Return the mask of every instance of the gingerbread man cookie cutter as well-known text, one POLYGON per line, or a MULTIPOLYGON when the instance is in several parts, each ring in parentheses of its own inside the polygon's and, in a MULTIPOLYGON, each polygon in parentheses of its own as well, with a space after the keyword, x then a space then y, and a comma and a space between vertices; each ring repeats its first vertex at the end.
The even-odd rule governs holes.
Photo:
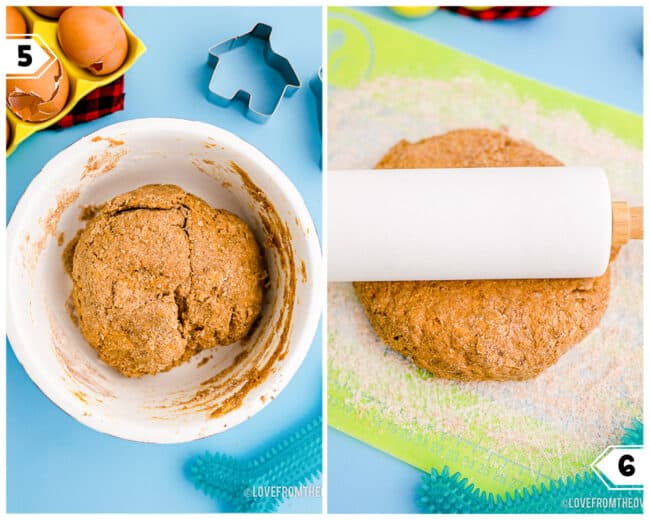
POLYGON ((209 92, 209 100, 221 106, 229 106, 236 102, 241 102, 245 107, 245 115, 250 119, 259 123, 264 123, 276 112, 283 98, 292 96, 301 86, 300 80, 288 59, 274 51, 271 45, 272 26, 259 22, 249 32, 223 41, 211 47, 208 52, 208 65, 214 68, 208 88, 209 92), (218 66, 221 55, 249 44, 254 40, 260 40, 263 44, 262 57, 265 63, 280 74, 284 81, 284 85, 270 111, 264 111, 254 108, 252 101, 252 93, 246 88, 239 88, 232 97, 228 97, 221 94, 217 91, 218 66))

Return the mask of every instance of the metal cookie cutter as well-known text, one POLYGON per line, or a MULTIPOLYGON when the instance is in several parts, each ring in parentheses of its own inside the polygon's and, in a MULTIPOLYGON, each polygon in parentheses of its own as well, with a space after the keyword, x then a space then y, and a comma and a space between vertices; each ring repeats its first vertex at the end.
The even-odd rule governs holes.
MULTIPOLYGON (((310 88, 315 97, 317 113, 319 128, 320 135, 322 140, 323 127, 322 118, 322 107, 323 77, 323 71, 322 67, 320 67, 316 76, 313 77, 310 81, 310 88)), ((322 145, 321 148, 318 162, 320 167, 322 168, 322 145)))
POLYGON ((316 100, 317 112, 319 124, 319 129, 322 136, 322 95, 323 75, 323 71, 322 67, 320 67, 316 76, 313 77, 310 81, 310 87, 314 95, 316 100))
POLYGON ((301 83, 290 62, 284 57, 273 51, 270 40, 272 27, 263 23, 257 23, 250 32, 224 41, 214 46, 209 49, 208 65, 215 67, 209 85, 209 99, 222 106, 228 106, 236 101, 240 101, 246 106, 246 116, 250 119, 259 123, 265 122, 276 112, 283 97, 292 95, 300 88, 301 83), (239 89, 230 99, 221 95, 216 91, 216 83, 217 67, 220 55, 241 47, 247 45, 252 39, 257 39, 262 41, 264 45, 263 57, 266 64, 280 73, 285 82, 285 86, 280 93, 270 113, 255 110, 251 104, 251 93, 245 90, 239 89))

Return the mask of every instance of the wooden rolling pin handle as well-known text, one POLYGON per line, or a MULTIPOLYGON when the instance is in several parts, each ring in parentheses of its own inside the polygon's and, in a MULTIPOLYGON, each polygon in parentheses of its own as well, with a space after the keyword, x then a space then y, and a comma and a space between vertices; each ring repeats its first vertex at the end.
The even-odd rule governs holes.
POLYGON ((620 247, 632 239, 643 239, 643 207, 629 207, 626 202, 618 201, 612 203, 612 245, 620 247))
POLYGON ((643 211, 643 207, 630 207, 630 235, 632 239, 644 239, 643 211))

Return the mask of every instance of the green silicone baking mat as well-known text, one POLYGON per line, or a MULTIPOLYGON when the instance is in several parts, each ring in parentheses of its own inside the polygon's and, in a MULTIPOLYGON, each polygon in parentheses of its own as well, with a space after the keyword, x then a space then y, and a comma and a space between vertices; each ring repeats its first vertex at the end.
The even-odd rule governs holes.
MULTIPOLYGON (((416 368, 381 342, 368 322, 350 284, 331 283, 328 288, 328 424, 425 471, 446 466, 485 491, 503 495, 507 491, 584 472, 606 446, 618 443, 626 428, 642 415, 642 243, 631 243, 624 247, 612 267, 610 305, 598 327, 538 378, 523 382, 484 382, 462 383, 438 379, 416 368)), ((599 166, 606 170, 614 198, 640 204, 642 193, 642 117, 536 82, 348 8, 330 8, 328 18, 328 109, 329 169, 371 168, 391 146, 401 139, 412 141, 458 128, 488 128, 510 132, 513 137, 525 139, 571 166, 599 166)))

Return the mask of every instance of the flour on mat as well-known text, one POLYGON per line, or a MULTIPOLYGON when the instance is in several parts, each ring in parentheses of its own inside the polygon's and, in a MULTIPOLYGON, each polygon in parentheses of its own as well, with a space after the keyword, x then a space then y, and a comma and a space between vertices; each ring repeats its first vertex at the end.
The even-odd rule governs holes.
MULTIPOLYGON (((566 467, 553 467, 552 472, 560 476, 584 469, 606 445, 617 443, 632 419, 642 414, 642 244, 632 242, 623 248, 612 267, 612 288, 609 307, 599 326, 551 367, 534 380, 522 382, 480 382, 462 383, 432 378, 386 347, 377 337, 366 318, 350 284, 330 284, 328 289, 329 367, 330 385, 345 388, 351 402, 345 404, 359 411, 370 408, 381 411, 383 418, 406 430, 447 432, 489 445, 531 467, 550 467, 550 460, 561 461, 566 467)), ((353 90, 330 89, 329 103, 329 165, 332 169, 371 168, 393 144, 402 139, 413 141, 458 128, 487 128, 509 132, 514 138, 525 139, 571 166, 600 166, 607 172, 613 197, 640 204, 642 195, 642 152, 603 129, 593 129, 579 114, 564 111, 548 112, 532 101, 523 101, 507 86, 471 76, 448 81, 386 77, 369 80, 353 90)))

